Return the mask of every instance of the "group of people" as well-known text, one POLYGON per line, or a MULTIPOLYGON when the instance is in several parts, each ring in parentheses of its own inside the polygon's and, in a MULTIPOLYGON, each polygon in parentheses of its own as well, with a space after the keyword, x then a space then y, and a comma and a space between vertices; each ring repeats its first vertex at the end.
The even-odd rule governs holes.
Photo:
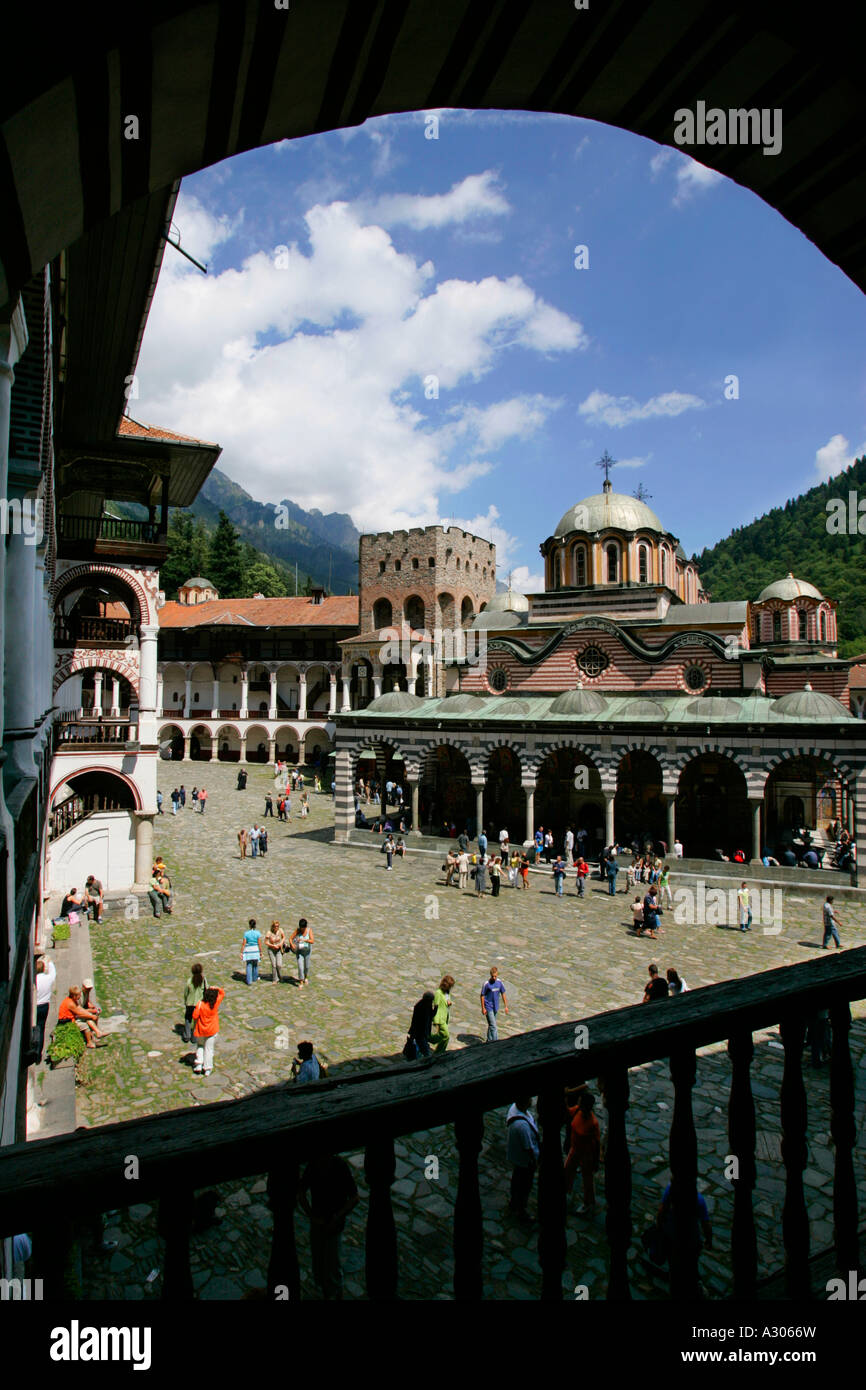
POLYGON ((237 835, 241 860, 249 856, 253 858, 266 855, 268 850, 268 833, 266 828, 255 823, 251 829, 242 828, 237 835))
POLYGON ((262 941, 267 951, 272 965, 271 981, 276 984, 283 981, 284 954, 293 954, 297 961, 297 986, 302 989, 309 983, 311 954, 315 938, 313 930, 306 918, 300 918, 296 929, 288 939, 278 920, 272 921, 268 932, 263 934, 257 929, 256 919, 249 919, 248 927, 243 936, 242 953, 247 986, 259 981, 259 966, 262 956, 262 941))
MULTIPOLYGON (((436 991, 426 991, 414 1007, 403 1051, 404 1058, 411 1061, 423 1057, 430 1057, 432 1052, 439 1054, 446 1052, 450 1038, 450 1013, 452 1006, 451 992, 455 984, 454 976, 444 975, 436 991)), ((507 1015, 509 1011, 505 985, 499 978, 498 966, 493 965, 480 990, 480 1003, 482 1015, 487 1025, 486 1042, 493 1042, 499 1039, 497 1023, 500 1007, 507 1015)))
MULTIPOLYGON (((191 806, 194 811, 204 814, 208 797, 207 788, 194 786, 191 793, 191 806)), ((170 795, 172 815, 177 815, 180 810, 185 809, 187 796, 185 787, 182 783, 180 787, 174 788, 170 795)), ((162 807, 162 793, 158 790, 157 795, 158 814, 163 814, 162 807)))
POLYGON ((61 903, 60 916, 55 921, 63 920, 71 925, 79 924, 82 912, 86 919, 91 919, 99 925, 104 921, 104 891, 102 882, 93 875, 89 875, 86 880, 83 894, 79 895, 77 887, 70 888, 64 896, 61 903))
MULTIPOLYGON (((98 1026, 101 1010, 93 995, 94 985, 92 979, 86 979, 80 985, 70 985, 66 995, 59 1005, 57 1023, 73 1023, 77 1025, 89 1050, 105 1044, 108 1035, 98 1026)), ((44 1008, 40 1030, 38 1062, 42 1059, 45 1023, 50 1002, 50 994, 56 975, 55 967, 43 957, 37 964, 37 1027, 39 1027, 39 1008, 44 1008), (45 981, 48 976, 47 982, 42 985, 43 994, 40 1000, 40 981, 45 981), (48 999, 43 996, 47 987, 48 999)))
POLYGON ((641 1003, 653 1002, 678 996, 688 990, 688 986, 673 967, 667 969, 666 976, 661 976, 658 967, 654 962, 648 966, 648 979, 645 986, 641 1003))
POLYGON ((172 884, 164 861, 160 855, 155 860, 152 869, 148 895, 154 918, 158 918, 165 914, 172 915, 173 909, 173 895, 172 884))

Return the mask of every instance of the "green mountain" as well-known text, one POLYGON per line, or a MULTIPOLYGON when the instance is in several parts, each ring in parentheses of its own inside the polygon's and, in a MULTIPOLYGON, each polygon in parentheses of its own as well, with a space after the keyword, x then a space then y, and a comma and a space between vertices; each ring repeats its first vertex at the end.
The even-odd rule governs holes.
POLYGON ((757 597, 765 586, 791 571, 797 578, 810 582, 838 605, 839 656, 856 656, 866 650, 866 455, 843 473, 774 509, 694 557, 703 583, 715 602, 757 597), (858 498, 864 499, 858 514, 858 498))

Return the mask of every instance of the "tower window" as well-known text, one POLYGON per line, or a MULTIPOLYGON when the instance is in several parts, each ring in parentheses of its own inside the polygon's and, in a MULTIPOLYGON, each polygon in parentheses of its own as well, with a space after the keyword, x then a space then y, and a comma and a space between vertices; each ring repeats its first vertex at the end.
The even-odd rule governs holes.
POLYGON ((661 581, 663 585, 667 585, 667 553, 663 548, 660 553, 661 575, 661 581))
POLYGON ((827 632, 826 613, 822 612, 820 616, 820 640, 823 642, 827 640, 827 632))
POLYGON ((386 562, 383 560, 379 560, 379 572, 384 573, 386 566, 386 562))
POLYGON ((807 614, 805 610, 797 610, 798 630, 798 640, 803 641, 807 640, 807 614))
POLYGON ((394 566, 396 572, 399 572, 401 569, 401 561, 396 559, 394 566))
POLYGON ((781 624, 781 614, 778 610, 773 613, 773 642, 780 642, 782 639, 781 624))
POLYGON ((617 583, 619 572, 619 555, 618 548, 614 545, 610 545, 606 548, 607 570, 607 578, 609 583, 617 583))
POLYGON ((581 546, 574 551, 574 561, 575 583, 579 588, 586 584, 586 550, 581 546))
POLYGON ((552 585, 555 590, 561 588, 561 565, 559 552, 554 555, 552 571, 552 585))
POLYGON ((648 551, 646 546, 640 546, 638 554, 639 564, 639 583, 648 583, 648 551))
POLYGON ((419 562, 418 558, 413 557, 412 562, 412 568, 416 570, 419 568, 419 562))
POLYGON ((428 557, 428 568, 435 568, 435 557, 428 557))

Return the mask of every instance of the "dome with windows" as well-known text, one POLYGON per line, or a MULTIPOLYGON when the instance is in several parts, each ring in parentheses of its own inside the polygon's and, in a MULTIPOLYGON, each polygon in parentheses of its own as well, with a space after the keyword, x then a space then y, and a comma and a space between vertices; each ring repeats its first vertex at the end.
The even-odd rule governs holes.
POLYGON ((659 518, 645 503, 634 497, 607 490, 586 498, 572 506, 562 517, 554 532, 557 539, 576 531, 595 532, 612 528, 631 533, 644 529, 664 534, 665 530, 659 518))
POLYGON ((776 581, 765 588, 760 594, 757 600, 758 603, 774 599, 790 602, 800 598, 811 598, 820 600, 824 597, 815 586, 807 582, 798 579, 789 571, 785 578, 776 581))

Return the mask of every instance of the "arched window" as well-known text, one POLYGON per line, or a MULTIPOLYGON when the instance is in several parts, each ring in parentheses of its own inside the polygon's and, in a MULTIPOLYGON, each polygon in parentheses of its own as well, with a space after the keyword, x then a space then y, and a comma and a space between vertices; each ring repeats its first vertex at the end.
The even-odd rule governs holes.
POLYGON ((773 613, 773 642, 779 642, 782 640, 781 623, 781 614, 778 610, 773 613))
POLYGON ((373 626, 378 629, 387 628, 392 625, 392 605, 388 599, 382 598, 374 603, 373 612, 373 626))
POLYGON ((754 642, 756 643, 760 642, 760 635, 761 621, 759 612, 752 615, 752 637, 754 642))
POLYGON ((827 631, 826 612, 822 611, 820 615, 820 640, 823 642, 827 640, 827 631))
POLYGON ((606 547, 607 571, 607 581, 610 583, 617 583, 619 572, 619 553, 618 548, 615 544, 611 544, 606 547))
POLYGON ((562 586, 561 569, 561 561, 559 551, 553 556, 552 577, 552 587, 557 590, 562 586))
POLYGON ((798 640, 803 641, 807 640, 807 614, 804 609, 797 610, 798 632, 798 640))
POLYGON ((587 581, 586 574, 586 552, 584 546, 577 546, 574 552, 574 565, 575 585, 579 587, 585 586, 587 581))
POLYGON ((644 584, 648 582, 648 550, 645 545, 641 545, 638 552, 639 574, 639 582, 644 584))
POLYGON ((660 553, 661 577, 661 583, 666 586, 667 583, 667 553, 663 548, 660 553))

